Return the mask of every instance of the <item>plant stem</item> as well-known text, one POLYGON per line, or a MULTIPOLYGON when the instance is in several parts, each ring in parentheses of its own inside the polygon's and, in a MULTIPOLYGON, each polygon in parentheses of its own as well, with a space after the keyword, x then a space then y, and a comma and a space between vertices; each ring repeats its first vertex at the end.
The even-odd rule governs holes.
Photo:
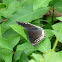
POLYGON ((53 21, 54 13, 54 6, 53 4, 53 9, 52 20, 52 26, 54 23, 54 19, 53 21))
POLYGON ((50 60, 54 51, 56 47, 60 36, 62 31, 62 25, 58 36, 56 40, 51 53, 48 59, 48 62, 50 60))

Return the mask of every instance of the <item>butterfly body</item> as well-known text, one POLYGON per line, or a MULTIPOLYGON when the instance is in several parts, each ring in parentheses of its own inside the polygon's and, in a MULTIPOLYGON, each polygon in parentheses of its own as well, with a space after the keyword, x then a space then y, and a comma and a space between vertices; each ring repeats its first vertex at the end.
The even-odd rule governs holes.
POLYGON ((26 28, 26 31, 27 29, 29 39, 34 47, 37 47, 40 42, 46 37, 46 33, 45 30, 42 30, 44 29, 40 27, 29 23, 27 23, 16 21, 18 24, 26 28))

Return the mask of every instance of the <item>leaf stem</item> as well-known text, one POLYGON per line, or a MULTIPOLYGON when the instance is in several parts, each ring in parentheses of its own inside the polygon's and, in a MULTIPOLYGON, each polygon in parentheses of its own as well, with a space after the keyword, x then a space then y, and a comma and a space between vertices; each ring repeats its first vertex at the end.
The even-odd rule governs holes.
POLYGON ((62 25, 61 28, 57 38, 54 45, 51 53, 48 59, 48 62, 50 60, 54 51, 56 47, 60 36, 62 31, 62 25))

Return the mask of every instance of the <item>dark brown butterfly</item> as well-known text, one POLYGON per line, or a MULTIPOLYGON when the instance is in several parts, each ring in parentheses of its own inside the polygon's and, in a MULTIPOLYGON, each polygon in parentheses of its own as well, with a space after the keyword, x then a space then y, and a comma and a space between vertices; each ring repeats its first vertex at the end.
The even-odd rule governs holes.
POLYGON ((29 23, 27 23, 16 21, 18 24, 26 28, 27 32, 28 32, 28 36, 30 41, 34 47, 37 47, 39 43, 43 40, 44 40, 45 36, 46 38, 46 34, 45 30, 42 30, 44 29, 40 27, 29 23))

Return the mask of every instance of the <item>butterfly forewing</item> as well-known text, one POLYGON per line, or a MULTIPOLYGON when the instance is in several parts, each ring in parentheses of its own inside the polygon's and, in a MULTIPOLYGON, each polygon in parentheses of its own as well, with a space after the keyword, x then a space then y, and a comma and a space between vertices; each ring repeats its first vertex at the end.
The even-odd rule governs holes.
POLYGON ((43 28, 37 26, 29 23, 25 23, 17 21, 18 24, 26 28, 26 29, 28 33, 29 40, 30 40, 33 46, 37 47, 41 40, 43 40, 45 38, 46 34, 45 30, 43 30, 43 28))

